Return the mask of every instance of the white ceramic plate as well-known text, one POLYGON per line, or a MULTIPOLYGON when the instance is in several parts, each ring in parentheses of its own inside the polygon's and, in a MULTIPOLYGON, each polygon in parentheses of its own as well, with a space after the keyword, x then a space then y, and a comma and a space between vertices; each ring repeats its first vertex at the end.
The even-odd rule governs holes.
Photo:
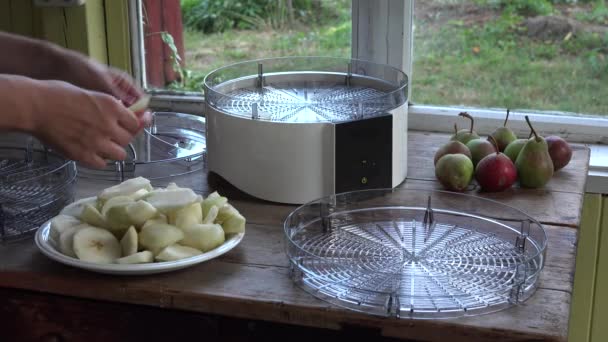
POLYGON ((40 251, 48 257, 54 260, 67 265, 95 272, 110 274, 131 275, 140 275, 160 273, 172 271, 184 268, 210 260, 220 256, 231 250, 239 244, 243 238, 245 233, 234 234, 228 235, 226 241, 220 246, 208 252, 192 257, 175 261, 163 262, 158 262, 143 264, 99 264, 84 261, 64 255, 56 247, 56 243, 50 237, 50 220, 39 228, 35 236, 35 241, 40 251))

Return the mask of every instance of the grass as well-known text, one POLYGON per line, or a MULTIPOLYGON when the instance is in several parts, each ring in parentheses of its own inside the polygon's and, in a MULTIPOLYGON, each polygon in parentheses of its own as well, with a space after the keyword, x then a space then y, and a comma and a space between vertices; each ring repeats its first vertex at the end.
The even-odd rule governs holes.
MULTIPOLYGON (((608 37, 582 33, 550 41, 538 41, 528 37, 521 24, 522 17, 499 9, 478 7, 477 2, 434 0, 417 9, 411 101, 418 104, 543 110, 608 115, 608 37)), ((234 30, 208 35, 193 31, 185 32, 187 70, 192 70, 185 86, 189 90, 199 91, 203 76, 213 69, 235 62, 260 58, 305 55, 350 57, 351 25, 349 9, 345 9, 344 14, 319 26, 302 25, 286 30, 263 29, 242 31, 234 30)))
MULTIPOLYGON (((415 37, 415 53, 412 92, 412 101, 419 104, 454 105, 543 110, 608 115, 608 62, 606 58, 608 38, 582 34, 567 40, 544 42, 528 38, 516 28, 519 19, 499 18, 491 23, 468 27, 459 22, 449 22, 440 28, 423 31, 415 37)), ((423 27, 430 27, 422 23, 418 24, 423 27)))

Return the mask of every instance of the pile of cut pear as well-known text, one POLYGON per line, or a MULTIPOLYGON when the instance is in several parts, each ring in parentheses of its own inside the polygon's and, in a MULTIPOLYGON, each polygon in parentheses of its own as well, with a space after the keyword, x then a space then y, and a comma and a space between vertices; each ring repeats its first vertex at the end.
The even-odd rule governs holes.
POLYGON ((173 261, 192 257, 212 250, 222 245, 230 234, 244 233, 246 220, 226 199, 215 191, 205 198, 189 188, 182 188, 173 183, 164 188, 153 188, 149 180, 142 177, 136 177, 105 189, 96 196, 79 200, 65 207, 50 223, 50 237, 58 250, 65 255, 88 262, 103 264, 137 264, 173 261))
POLYGON ((568 165, 572 157, 572 149, 564 139, 558 136, 543 137, 536 132, 528 116, 524 116, 531 131, 528 139, 519 139, 516 135, 507 125, 509 109, 507 113, 503 126, 496 128, 486 139, 482 139, 474 130, 474 119, 469 113, 463 112, 458 115, 470 120, 470 128, 458 130, 454 124, 454 132, 449 142, 440 147, 437 151, 434 158, 436 179, 449 191, 466 191, 474 178, 482 191, 491 192, 503 191, 511 187, 518 180, 521 187, 532 188, 542 188, 547 184, 556 172, 568 165))

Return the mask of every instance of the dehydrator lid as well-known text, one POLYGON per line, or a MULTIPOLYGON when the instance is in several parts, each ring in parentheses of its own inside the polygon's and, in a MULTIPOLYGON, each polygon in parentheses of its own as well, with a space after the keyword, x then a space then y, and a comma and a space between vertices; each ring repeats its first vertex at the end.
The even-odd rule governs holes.
POLYGON ((223 67, 209 73, 204 80, 205 101, 210 107, 222 113, 248 119, 290 123, 343 122, 379 116, 406 103, 408 91, 408 77, 404 72, 391 66, 353 59, 322 57, 282 57, 241 62, 223 67))

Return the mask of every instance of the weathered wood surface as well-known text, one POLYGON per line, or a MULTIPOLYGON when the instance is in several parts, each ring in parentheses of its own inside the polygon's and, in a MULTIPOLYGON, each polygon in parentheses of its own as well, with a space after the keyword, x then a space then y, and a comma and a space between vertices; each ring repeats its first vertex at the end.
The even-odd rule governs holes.
MULTIPOLYGON (((176 180, 178 184, 192 187, 205 194, 217 189, 229 197, 234 204, 248 219, 246 237, 238 247, 222 257, 184 270, 158 275, 136 277, 100 275, 61 265, 47 258, 39 252, 31 240, 0 247, 0 287, 34 291, 80 298, 176 309, 244 319, 251 319, 336 330, 355 326, 373 330, 384 336, 429 341, 444 341, 447 336, 453 341, 514 341, 547 340, 562 341, 566 339, 574 268, 575 249, 579 219, 587 165, 577 161, 563 171, 570 175, 564 178, 555 177, 551 186, 543 190, 515 189, 503 194, 470 193, 491 198, 521 208, 544 223, 549 241, 546 265, 541 276, 540 286, 535 295, 520 307, 482 316, 443 320, 405 320, 380 318, 342 309, 316 299, 293 284, 289 277, 282 228, 283 219, 296 207, 254 200, 214 176, 192 175, 176 180), (572 191, 556 191, 560 184, 572 191), (577 183, 580 188, 570 186, 571 181, 577 183)), ((439 137, 413 132, 410 136, 410 155, 409 172, 414 175, 426 165, 422 162, 412 162, 424 145, 431 146, 439 137)), ((438 189, 438 183, 427 174, 424 178, 409 180, 400 187, 411 188, 438 189)), ((107 185, 102 182, 93 185, 80 181, 77 197, 91 196, 107 185)), ((588 150, 577 146, 575 150, 575 160, 588 160, 588 150)))

